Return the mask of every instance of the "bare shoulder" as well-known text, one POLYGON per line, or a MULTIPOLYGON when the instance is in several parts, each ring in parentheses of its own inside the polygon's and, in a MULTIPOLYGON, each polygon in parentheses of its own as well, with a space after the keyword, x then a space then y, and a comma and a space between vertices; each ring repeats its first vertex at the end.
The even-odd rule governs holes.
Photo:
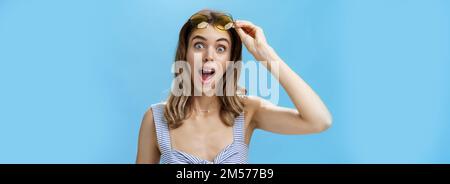
POLYGON ((244 99, 244 104, 245 106, 244 111, 250 113, 250 114, 253 113, 261 106, 262 100, 260 97, 256 96, 246 96, 244 99))
POLYGON ((153 141, 154 139, 154 142, 157 146, 159 151, 159 146, 156 141, 157 140, 156 137, 156 126, 154 121, 153 112, 152 108, 151 107, 147 109, 147 110, 144 114, 142 121, 142 126, 141 124, 142 129, 146 129, 143 131, 145 132, 148 134, 150 134, 150 138, 151 136, 153 141), (146 130, 148 131, 145 131, 146 130))
POLYGON ((151 135, 156 134, 156 130, 154 121, 153 116, 153 112, 151 107, 147 109, 143 116, 141 124, 141 130, 144 130, 144 133, 151 134, 151 135))
POLYGON ((159 146, 157 142, 156 129, 156 128, 153 117, 153 112, 151 107, 147 109, 147 110, 144 114, 142 119, 139 136, 138 148, 138 152, 137 156, 136 163, 157 163, 159 159, 160 153, 159 146))
POLYGON ((151 127, 152 125, 154 128, 153 112, 151 106, 150 109, 149 107, 145 113, 144 113, 142 121, 142 126, 147 126, 151 127))
POLYGON ((247 123, 249 123, 249 125, 253 125, 252 127, 254 126, 254 122, 253 119, 254 115, 259 108, 261 108, 261 107, 263 103, 263 99, 257 96, 249 96, 251 95, 244 97, 244 110, 246 117, 246 119, 248 119, 247 123))
POLYGON ((271 102, 263 98, 256 96, 247 96, 244 101, 245 106, 245 110, 253 113, 262 108, 264 108, 270 106, 275 106, 271 102))

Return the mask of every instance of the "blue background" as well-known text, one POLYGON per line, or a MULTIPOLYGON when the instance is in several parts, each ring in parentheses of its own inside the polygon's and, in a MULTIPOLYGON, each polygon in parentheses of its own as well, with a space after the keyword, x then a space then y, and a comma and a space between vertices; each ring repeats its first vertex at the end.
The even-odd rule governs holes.
MULTIPOLYGON (((334 117, 334 126, 322 134, 308 135, 278 135, 257 130, 251 142, 250 163, 450 163, 450 72, 450 0, 360 0, 242 1, 153 1, 135 0, 131 1, 89 0, 0 0, 0 163, 134 163, 136 155, 138 132, 142 116, 150 104, 165 100, 171 81, 170 67, 172 63, 180 27, 192 13, 204 8, 218 9, 230 12, 235 18, 250 20, 264 29, 269 42, 284 60, 310 84, 327 104, 334 117)), ((294 107, 285 92, 281 91, 279 106, 294 107)), ((244 61, 254 60, 245 50, 244 61)))

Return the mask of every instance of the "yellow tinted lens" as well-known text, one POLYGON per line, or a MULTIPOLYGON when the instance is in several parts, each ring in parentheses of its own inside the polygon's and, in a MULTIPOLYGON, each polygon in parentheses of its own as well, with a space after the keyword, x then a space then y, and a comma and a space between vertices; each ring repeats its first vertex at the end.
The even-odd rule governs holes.
MULTIPOLYGON (((204 23, 202 22, 208 22, 208 18, 204 15, 200 14, 196 14, 194 15, 190 18, 190 22, 192 23, 194 27, 198 27, 199 24, 203 23, 202 26, 204 23)), ((205 27, 201 27, 199 28, 203 28, 205 27)))
POLYGON ((223 30, 227 30, 231 28, 233 24, 233 21, 231 17, 226 15, 222 15, 222 16, 217 17, 215 21, 215 24, 218 29, 223 30))

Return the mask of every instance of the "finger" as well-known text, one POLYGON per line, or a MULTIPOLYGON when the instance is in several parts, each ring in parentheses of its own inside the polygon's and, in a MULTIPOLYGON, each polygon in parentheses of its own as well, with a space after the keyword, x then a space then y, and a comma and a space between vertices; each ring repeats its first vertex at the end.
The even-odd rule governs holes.
POLYGON ((235 21, 238 27, 243 27, 256 28, 257 26, 252 23, 252 22, 244 20, 237 20, 235 21))
POLYGON ((237 27, 235 29, 241 39, 243 39, 246 34, 242 29, 243 28, 237 27))
POLYGON ((248 39, 249 35, 241 28, 236 28, 236 30, 238 34, 243 42, 246 42, 249 38, 248 39))
POLYGON ((252 26, 253 25, 243 24, 239 24, 238 22, 237 26, 238 28, 242 28, 245 33, 246 31, 246 33, 251 35, 253 38, 257 30, 256 27, 252 26))
POLYGON ((238 28, 242 29, 245 33, 253 38, 255 38, 256 31, 257 31, 256 27, 253 26, 249 24, 247 24, 240 22, 236 22, 236 28, 238 28))
POLYGON ((236 23, 237 27, 239 27, 241 28, 248 34, 252 37, 258 40, 259 41, 265 42, 266 41, 265 38, 263 31, 261 28, 255 25, 249 21, 241 20, 237 20, 236 23))
POLYGON ((256 31, 257 30, 248 28, 242 27, 244 28, 241 28, 245 33, 253 38, 255 38, 256 31))
POLYGON ((257 31, 255 33, 255 39, 259 41, 260 42, 266 42, 266 38, 262 29, 258 27, 257 31))

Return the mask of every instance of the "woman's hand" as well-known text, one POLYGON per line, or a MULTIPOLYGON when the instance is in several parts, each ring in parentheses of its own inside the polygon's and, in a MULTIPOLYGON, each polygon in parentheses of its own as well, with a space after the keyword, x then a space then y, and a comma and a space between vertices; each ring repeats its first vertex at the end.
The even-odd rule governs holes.
POLYGON ((285 134, 303 134, 320 132, 325 130, 331 125, 332 119, 331 115, 327 108, 320 98, 304 80, 288 66, 268 44, 261 28, 249 22, 240 20, 235 22, 235 28, 242 41, 252 55, 267 68, 280 83, 288 94, 296 109, 285 108, 274 105, 257 98, 249 100, 253 101, 255 112, 251 120, 257 128, 273 132, 285 134))
POLYGON ((248 21, 241 20, 237 20, 236 22, 235 20, 235 28, 242 41, 250 53, 254 56, 256 60, 261 61, 267 61, 271 60, 271 54, 273 53, 273 49, 269 46, 267 42, 264 34, 262 29, 259 27, 248 21))

